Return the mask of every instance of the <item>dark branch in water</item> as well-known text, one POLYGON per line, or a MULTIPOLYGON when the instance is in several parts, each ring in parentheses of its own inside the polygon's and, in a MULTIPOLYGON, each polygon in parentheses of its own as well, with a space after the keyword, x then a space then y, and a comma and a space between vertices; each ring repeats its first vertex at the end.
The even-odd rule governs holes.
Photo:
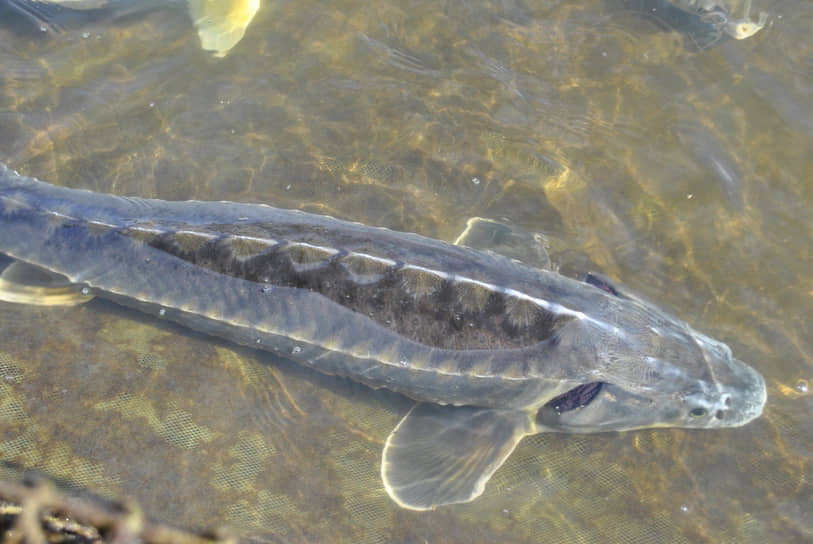
POLYGON ((235 538, 221 533, 194 533, 147 521, 138 505, 133 502, 119 503, 65 496, 50 482, 41 478, 25 478, 21 484, 0 480, 0 535, 4 535, 4 541, 36 544, 50 542, 91 543, 114 542, 129 542, 191 544, 206 544, 216 542, 236 542, 235 538))

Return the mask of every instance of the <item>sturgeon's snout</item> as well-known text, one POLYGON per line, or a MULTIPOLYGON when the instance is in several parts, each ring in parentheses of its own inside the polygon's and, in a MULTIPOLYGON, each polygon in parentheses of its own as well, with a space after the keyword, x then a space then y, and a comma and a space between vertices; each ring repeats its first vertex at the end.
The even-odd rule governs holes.
POLYGON ((732 356, 731 350, 727 345, 699 333, 695 333, 695 339, 703 352, 713 381, 711 391, 716 387, 720 394, 709 408, 710 414, 714 416, 709 423, 713 427, 734 427, 744 425, 757 418, 762 414, 767 397, 765 380, 757 370, 732 356))
POLYGON ((733 396, 731 403, 727 411, 730 426, 744 425, 757 418, 762 414, 767 398, 766 385, 763 376, 754 369, 739 360, 733 359, 733 364, 740 367, 742 387, 738 393, 733 396))

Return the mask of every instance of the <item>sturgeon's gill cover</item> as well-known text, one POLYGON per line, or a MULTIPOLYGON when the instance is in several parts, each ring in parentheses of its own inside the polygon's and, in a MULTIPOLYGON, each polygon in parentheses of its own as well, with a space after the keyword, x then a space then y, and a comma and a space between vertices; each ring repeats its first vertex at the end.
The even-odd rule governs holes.
POLYGON ((525 435, 549 431, 588 433, 652 427, 722 428, 742 425, 761 415, 766 398, 765 382, 758 372, 733 357, 730 349, 595 273, 580 282, 496 255, 419 236, 264 205, 223 202, 175 202, 115 196, 59 187, 19 175, 0 164, 0 252, 15 260, 1 275, 9 285, 25 277, 52 278, 63 298, 67 287, 84 295, 94 295, 242 344, 277 353, 321 372, 396 391, 419 401, 389 435, 383 453, 381 473, 386 492, 402 507, 421 510, 473 500, 525 435))

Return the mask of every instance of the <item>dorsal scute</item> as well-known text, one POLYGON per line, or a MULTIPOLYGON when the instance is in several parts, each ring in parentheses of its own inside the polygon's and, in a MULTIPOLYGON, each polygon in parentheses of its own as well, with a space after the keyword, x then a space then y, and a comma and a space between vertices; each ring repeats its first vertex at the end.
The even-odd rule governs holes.
POLYGON ((293 269, 298 272, 302 272, 309 271, 321 268, 327 265, 333 257, 340 253, 339 249, 313 245, 305 243, 288 243, 279 247, 276 251, 287 256, 293 269))
POLYGON ((407 266, 402 268, 399 272, 399 276, 403 289, 418 299, 436 294, 442 289, 444 282, 446 278, 436 273, 420 268, 407 266))
POLYGON ((395 261, 366 254, 353 252, 345 255, 339 260, 340 265, 346 270, 352 280, 359 284, 371 284, 382 280, 388 272, 392 271, 399 264, 395 261))
POLYGON ((244 236, 227 236, 220 242, 229 248, 234 257, 242 260, 258 256, 264 254, 281 243, 277 240, 272 238, 263 238, 244 236))
POLYGON ((180 231, 165 235, 170 237, 172 241, 181 252, 188 253, 193 253, 198 251, 206 245, 210 244, 217 236, 213 235, 209 233, 192 231, 180 231))

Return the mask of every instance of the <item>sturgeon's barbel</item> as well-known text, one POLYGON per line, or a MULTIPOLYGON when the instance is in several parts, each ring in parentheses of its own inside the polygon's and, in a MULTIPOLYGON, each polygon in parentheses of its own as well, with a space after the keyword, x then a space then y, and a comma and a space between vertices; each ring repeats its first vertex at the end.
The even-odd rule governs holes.
POLYGON ((198 201, 178 202, 122 197, 59 187, 19 175, 0 164, 0 252, 18 261, 9 267, 35 267, 48 277, 57 275, 74 288, 239 343, 280 354, 319 371, 399 392, 419 401, 387 438, 381 470, 385 490, 401 507, 421 510, 474 499, 524 435, 547 431, 595 432, 654 427, 720 428, 743 425, 761 414, 766 398, 765 382, 757 371, 733 358, 729 348, 595 274, 581 282, 496 255, 419 236, 264 205, 198 201))

